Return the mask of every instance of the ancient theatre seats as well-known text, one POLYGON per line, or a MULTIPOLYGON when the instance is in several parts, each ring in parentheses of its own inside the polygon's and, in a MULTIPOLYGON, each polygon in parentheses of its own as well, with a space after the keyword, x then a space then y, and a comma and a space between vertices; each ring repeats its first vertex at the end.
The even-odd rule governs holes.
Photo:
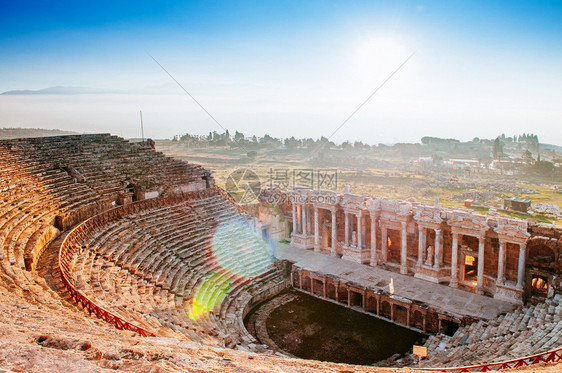
POLYGON ((230 345, 254 341, 241 323, 248 304, 254 297, 268 291, 273 287, 281 288, 285 283, 280 271, 270 265, 270 258, 260 253, 259 240, 248 241, 248 251, 234 253, 225 260, 217 260, 214 253, 213 240, 221 224, 228 228, 219 230, 221 235, 234 235, 244 233, 237 231, 237 224, 244 219, 232 204, 218 193, 209 193, 202 197, 158 207, 141 210, 111 221, 81 239, 82 250, 72 270, 76 287, 102 307, 144 328, 159 334, 201 340, 211 344, 230 345), (238 272, 242 264, 250 271, 262 271, 256 276, 245 276, 238 272))

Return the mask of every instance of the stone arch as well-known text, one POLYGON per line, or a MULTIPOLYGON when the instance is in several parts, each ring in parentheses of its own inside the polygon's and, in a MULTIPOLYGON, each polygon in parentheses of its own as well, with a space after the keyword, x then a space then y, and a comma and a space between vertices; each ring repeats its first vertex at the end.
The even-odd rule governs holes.
POLYGON ((336 285, 333 280, 327 280, 326 287, 326 297, 333 300, 336 300, 336 285))
POLYGON ((424 317, 421 311, 419 310, 415 310, 413 313, 413 325, 414 327, 419 329, 423 329, 423 321, 424 317))
POLYGON ((525 280, 525 298, 530 299, 534 298, 543 299, 551 295, 554 284, 555 275, 560 272, 560 250, 558 240, 551 238, 539 236, 531 238, 527 242, 527 254, 525 280))
POLYGON ((407 325, 408 323, 408 310, 406 307, 399 304, 395 304, 394 315, 394 321, 403 325, 407 325))
POLYGON ((365 301, 365 311, 376 314, 377 310, 377 304, 378 300, 376 296, 375 295, 371 293, 367 293, 367 295, 365 301))
POLYGON ((391 304, 387 301, 385 300, 381 302, 381 306, 380 315, 389 319, 391 318, 391 304))
POLYGON ((305 274, 302 278, 302 289, 306 291, 311 291, 311 280, 310 276, 305 274))
POLYGON ((544 237, 533 237, 527 241, 527 264, 539 268, 550 268, 554 269, 559 259, 559 253, 557 249, 557 240, 544 237))

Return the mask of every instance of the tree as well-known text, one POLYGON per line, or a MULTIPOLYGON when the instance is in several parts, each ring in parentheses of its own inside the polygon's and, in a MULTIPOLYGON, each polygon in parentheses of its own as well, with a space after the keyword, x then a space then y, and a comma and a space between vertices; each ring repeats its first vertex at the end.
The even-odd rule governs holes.
POLYGON ((234 139, 236 142, 240 142, 244 140, 245 136, 241 132, 235 131, 234 139))
POLYGON ((530 163, 534 162, 533 161, 533 157, 531 152, 527 149, 524 153, 523 151, 522 157, 524 160, 530 163))
POLYGON ((497 137, 494 142, 493 147, 493 158, 496 159, 500 159, 503 154, 503 146, 499 137, 497 137))

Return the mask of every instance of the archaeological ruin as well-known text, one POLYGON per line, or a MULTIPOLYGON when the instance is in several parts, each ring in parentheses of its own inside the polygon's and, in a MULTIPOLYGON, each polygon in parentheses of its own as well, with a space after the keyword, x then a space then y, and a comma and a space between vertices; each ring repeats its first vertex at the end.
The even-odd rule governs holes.
MULTIPOLYGON (((260 371, 277 368, 283 371, 381 371, 374 367, 337 364, 299 359, 267 344, 267 331, 255 325, 250 332, 244 320, 256 307, 292 290, 427 335, 425 367, 451 367, 452 371, 492 369, 518 367, 540 362, 555 363, 562 359, 562 334, 561 273, 562 228, 499 215, 493 210, 485 216, 466 209, 454 209, 362 195, 296 188, 291 190, 288 199, 275 204, 262 200, 252 207, 239 205, 216 184, 212 174, 198 165, 175 160, 155 151, 153 142, 134 143, 107 134, 0 140, 0 282, 1 310, 0 367, 15 371, 42 370, 16 353, 23 348, 30 355, 46 356, 56 350, 61 361, 71 361, 85 371, 104 368, 148 371, 152 363, 165 371, 260 371)), ((378 366, 405 367, 418 365, 409 353, 378 362, 378 366)))

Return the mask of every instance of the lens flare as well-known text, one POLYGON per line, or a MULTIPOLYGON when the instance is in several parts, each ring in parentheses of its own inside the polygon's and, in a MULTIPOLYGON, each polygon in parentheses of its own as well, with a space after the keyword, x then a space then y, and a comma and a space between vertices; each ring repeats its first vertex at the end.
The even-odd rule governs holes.
POLYGON ((244 280, 255 277, 267 271, 273 262, 273 246, 264 240, 258 232, 257 234, 244 219, 234 219, 220 224, 212 231, 211 240, 211 262, 215 262, 219 267, 205 277, 199 286, 186 311, 189 317, 194 320, 199 320, 216 306, 221 303, 231 289, 233 281, 244 280))
POLYGON ((187 313, 190 318, 194 320, 198 320, 208 312, 212 310, 216 305, 221 303, 226 296, 231 286, 231 281, 223 275, 214 272, 208 275, 207 275, 197 290, 195 295, 191 301, 189 309, 187 313))
POLYGON ((245 278, 251 278, 266 272, 273 262, 273 251, 271 245, 262 238, 260 234, 255 232, 244 220, 236 219, 219 225, 214 232, 212 239, 212 255, 221 267, 238 277, 245 278))

